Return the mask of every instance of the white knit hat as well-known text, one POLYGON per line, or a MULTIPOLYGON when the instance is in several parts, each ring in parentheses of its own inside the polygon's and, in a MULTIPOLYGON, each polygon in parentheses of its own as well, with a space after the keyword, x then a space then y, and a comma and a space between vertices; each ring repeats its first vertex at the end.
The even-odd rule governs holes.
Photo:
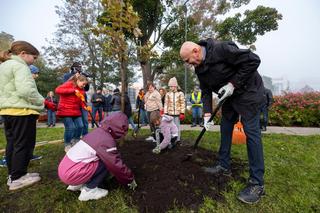
POLYGON ((177 79, 174 77, 170 79, 168 83, 169 88, 170 86, 174 86, 178 87, 177 79))

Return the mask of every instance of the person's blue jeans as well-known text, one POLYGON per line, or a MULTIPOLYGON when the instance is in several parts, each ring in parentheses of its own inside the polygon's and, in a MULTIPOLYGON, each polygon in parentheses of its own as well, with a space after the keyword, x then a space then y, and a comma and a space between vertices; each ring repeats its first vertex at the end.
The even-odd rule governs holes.
POLYGON ((136 127, 137 128, 135 124, 134 123, 132 116, 131 116, 128 118, 128 122, 131 126, 134 131, 136 131, 136 127))
POLYGON ((199 126, 200 125, 202 124, 202 107, 194 106, 196 107, 192 107, 192 115, 193 121, 192 119, 192 124, 196 125, 198 121, 199 126))
POLYGON ((65 127, 64 138, 64 142, 65 146, 68 145, 70 145, 72 139, 76 139, 79 140, 82 133, 83 126, 82 117, 80 116, 78 117, 65 117, 63 118, 63 122, 65 127))
POLYGON ((82 108, 81 107, 82 121, 83 123, 82 136, 85 136, 88 132, 88 111, 82 108))
POLYGON ((267 127, 268 123, 268 107, 267 105, 263 105, 263 107, 261 109, 262 114, 262 118, 261 127, 267 127))
POLYGON ((100 123, 103 117, 102 116, 103 107, 96 107, 92 106, 92 116, 93 116, 92 120, 91 124, 92 122, 92 126, 94 126, 94 122, 96 115, 97 111, 98 113, 99 119, 99 123, 100 123))
MULTIPOLYGON (((249 163, 249 167, 250 179, 254 182, 258 183, 260 185, 264 185, 264 178, 263 180, 264 172, 264 165, 263 148, 261 139, 260 120, 260 111, 255 116, 249 119, 242 117, 241 119, 247 139, 247 151, 249 163)), ((230 156, 232 140, 232 136, 234 124, 238 121, 238 115, 236 114, 233 118, 229 120, 222 116, 221 124, 220 128, 221 134, 221 142, 219 152, 219 163, 222 167, 226 168, 230 168, 230 156)))
POLYGON ((145 109, 140 109, 140 124, 146 125, 147 123, 148 125, 148 120, 147 116, 146 111, 145 109))
POLYGON ((56 115, 55 111, 49 110, 48 108, 47 113, 48 117, 48 121, 47 125, 49 126, 50 125, 55 125, 56 121, 56 115))

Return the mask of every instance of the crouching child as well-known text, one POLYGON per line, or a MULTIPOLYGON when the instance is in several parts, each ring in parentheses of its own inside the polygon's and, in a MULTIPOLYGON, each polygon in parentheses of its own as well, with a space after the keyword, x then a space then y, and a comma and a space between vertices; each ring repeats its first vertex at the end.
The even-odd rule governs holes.
POLYGON ((116 146, 116 139, 119 139, 127 134, 128 130, 128 120, 126 115, 121 112, 117 112, 105 118, 101 123, 101 126, 85 136, 66 153, 59 165, 58 174, 61 181, 69 185, 67 190, 76 191, 81 191, 79 198, 80 201, 96 200, 106 196, 109 191, 98 187, 108 175, 113 175, 119 183, 123 184, 134 190, 137 185, 132 172, 122 161, 116 146))
POLYGON ((160 113, 157 111, 155 111, 150 114, 150 120, 156 127, 155 133, 157 145, 152 151, 153 153, 158 154, 163 150, 168 148, 169 149, 173 148, 176 144, 176 142, 178 138, 178 129, 173 120, 173 117, 168 115, 164 115, 161 117, 160 113))

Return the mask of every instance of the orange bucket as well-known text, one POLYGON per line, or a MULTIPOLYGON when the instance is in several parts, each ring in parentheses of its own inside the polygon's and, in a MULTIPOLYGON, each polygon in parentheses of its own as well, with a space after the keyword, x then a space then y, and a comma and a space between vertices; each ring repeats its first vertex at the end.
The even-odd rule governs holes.
POLYGON ((246 137, 243 127, 242 123, 239 120, 234 126, 234 128, 232 138, 232 144, 246 144, 246 137))

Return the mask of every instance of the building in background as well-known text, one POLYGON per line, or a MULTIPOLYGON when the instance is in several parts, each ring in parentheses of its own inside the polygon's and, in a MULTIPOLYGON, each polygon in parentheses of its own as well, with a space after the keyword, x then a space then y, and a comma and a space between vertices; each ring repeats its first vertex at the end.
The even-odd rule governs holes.
POLYGON ((290 83, 287 79, 283 77, 279 78, 273 78, 266 76, 262 76, 262 79, 264 83, 264 86, 272 91, 273 95, 280 95, 284 93, 285 92, 289 92, 291 91, 290 87, 290 83))
POLYGON ((285 92, 290 92, 290 82, 286 79, 283 77, 279 78, 272 78, 273 88, 272 93, 273 91, 273 95, 281 95, 285 92))

